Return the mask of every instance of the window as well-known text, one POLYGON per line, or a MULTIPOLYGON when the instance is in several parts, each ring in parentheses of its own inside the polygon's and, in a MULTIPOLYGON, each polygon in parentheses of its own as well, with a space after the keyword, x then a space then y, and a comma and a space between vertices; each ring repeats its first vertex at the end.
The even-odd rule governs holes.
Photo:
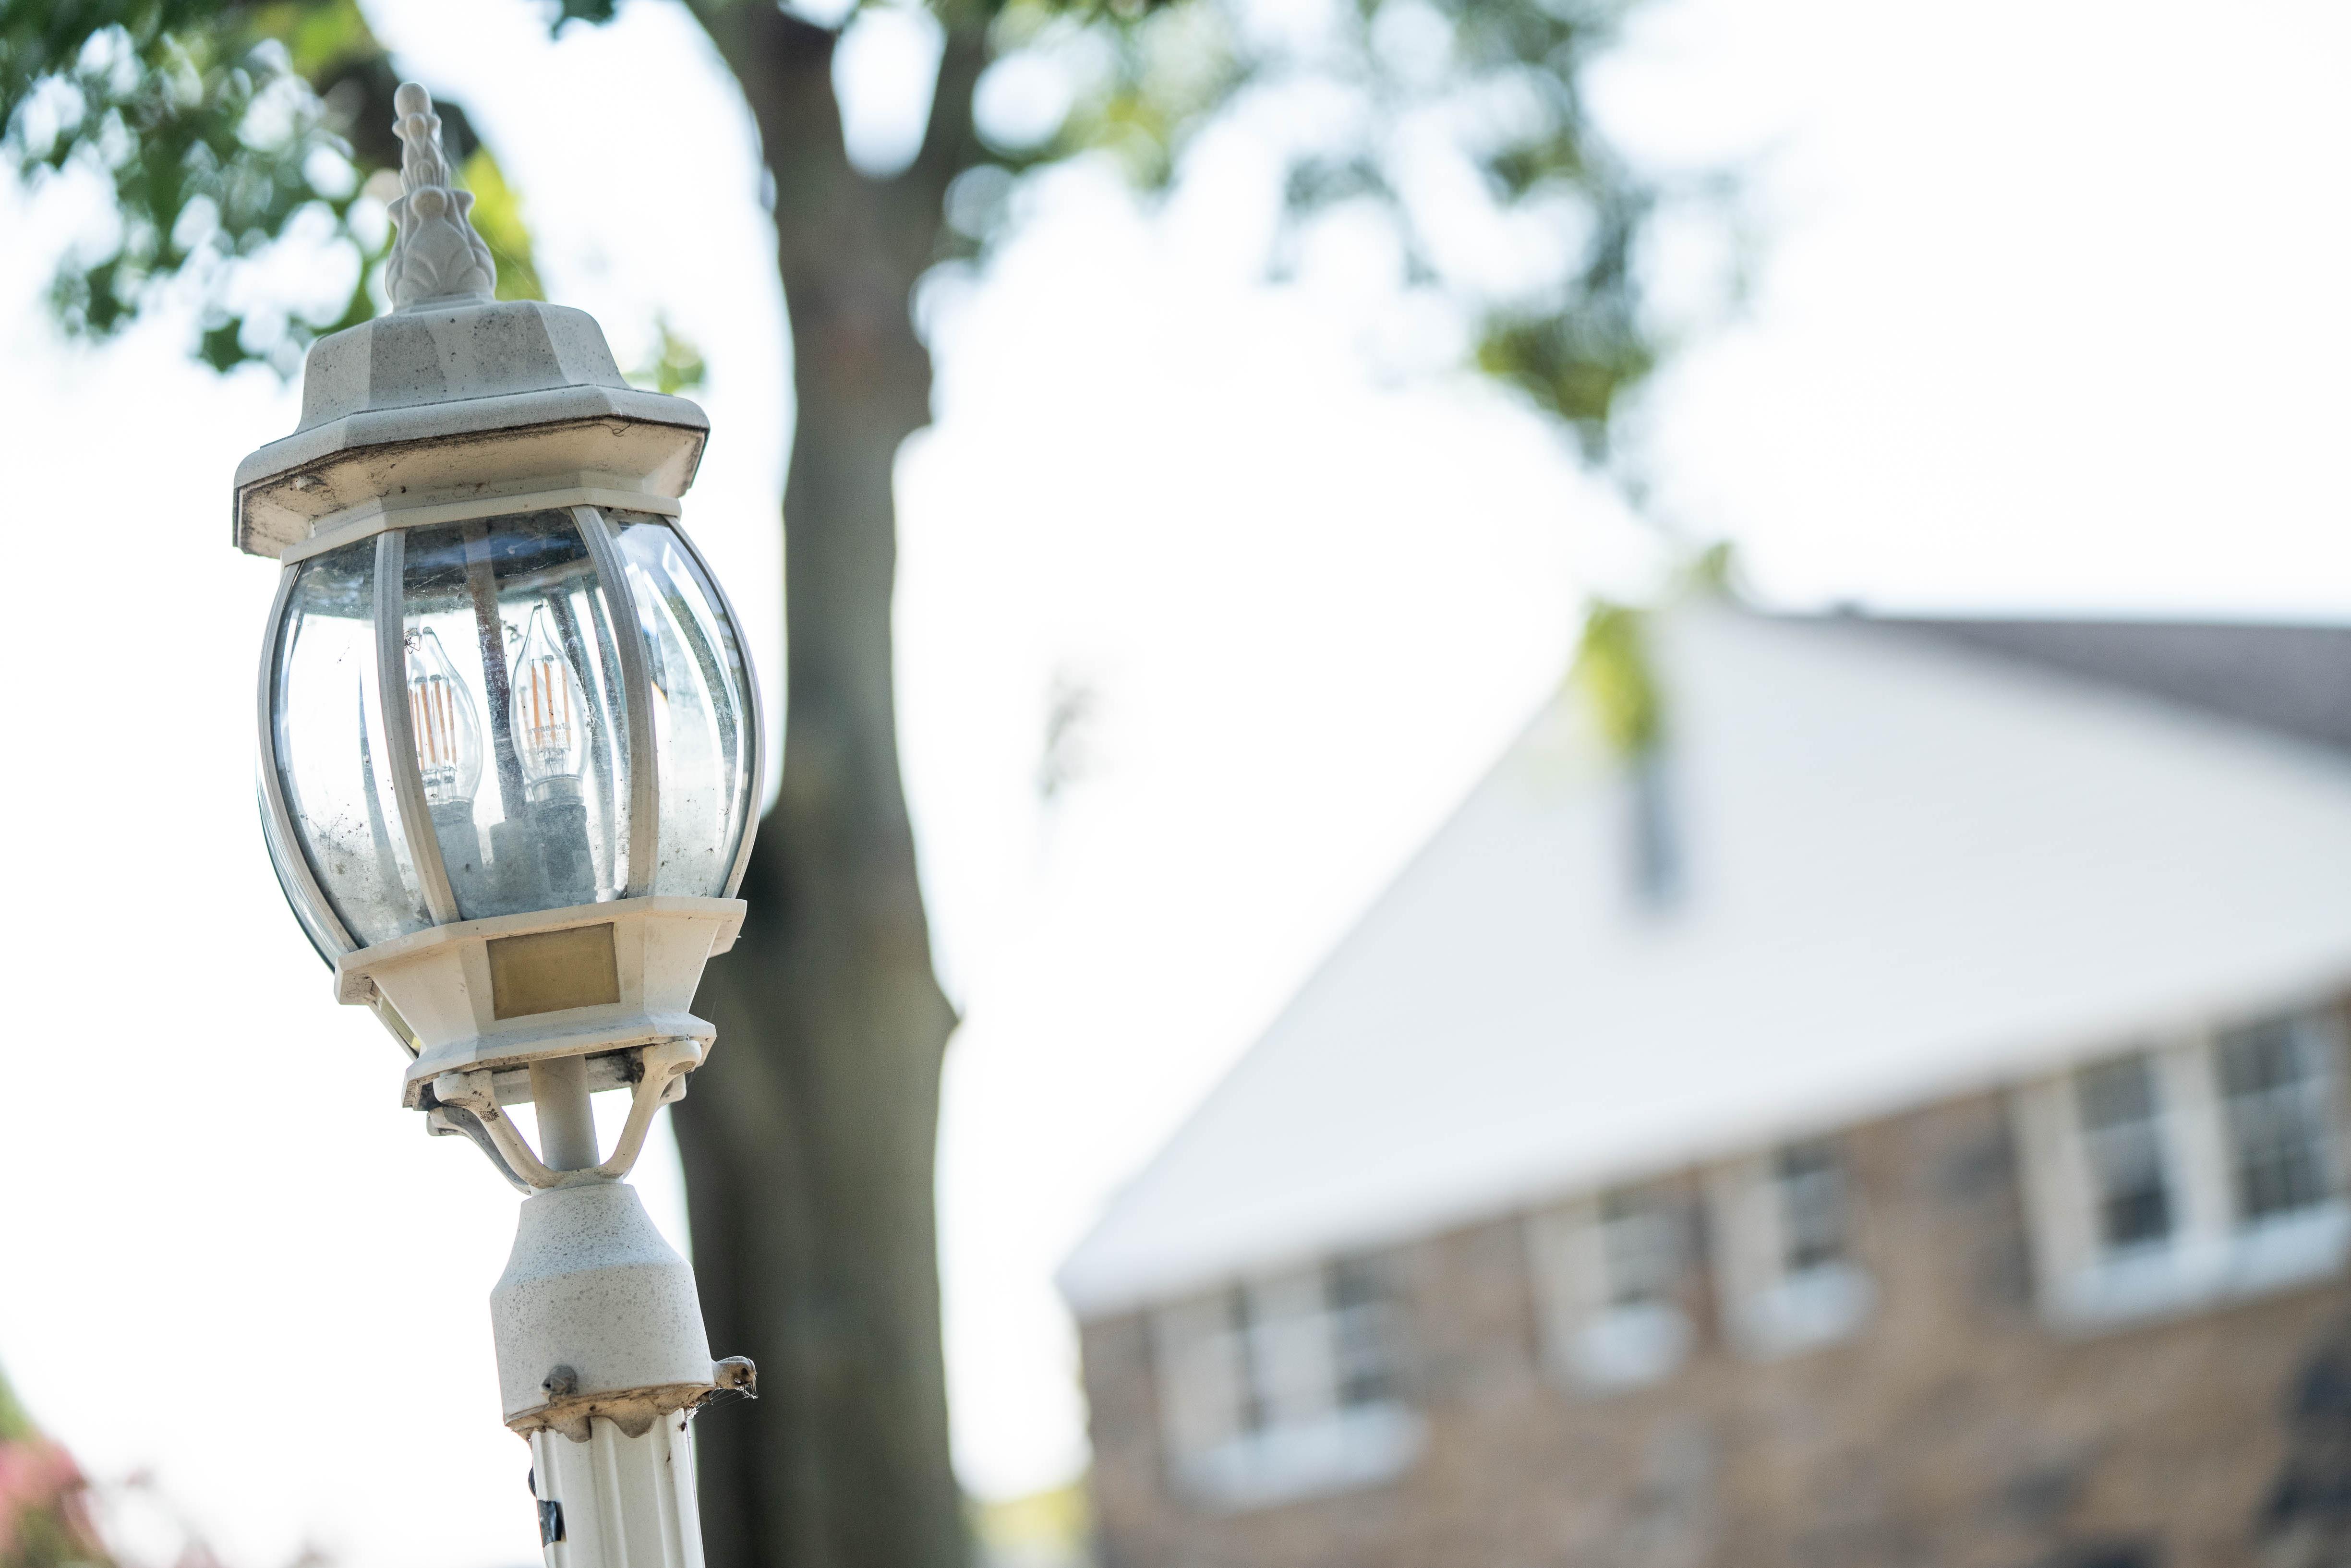
POLYGON ((1399 1396, 1396 1310, 1374 1262, 1355 1260, 1272 1277, 1162 1309, 1153 1318, 1158 1381, 1171 1478, 1180 1490, 1217 1507, 1242 1508, 1371 1484, 1401 1471, 1419 1451, 1421 1422, 1399 1396))
POLYGON ((2153 1059, 2142 1053, 2094 1065, 2078 1071, 2074 1088, 2085 1154, 2096 1202, 2100 1241, 2106 1249, 2117 1249, 2163 1243, 2172 1232, 2170 1183, 2165 1166, 2165 1141, 2153 1059))
POLYGON ((2325 1068, 2323 1039, 2309 1019, 2271 1020, 2222 1037, 2216 1047, 2218 1075, 2233 1159, 2232 1174, 2237 1215, 2248 1224, 2314 1208, 2331 1193, 2327 1110, 2330 1086, 2325 1068))
POLYGON ((1692 1329, 1682 1301, 1689 1263, 1690 1207, 1686 1195, 1668 1186, 1616 1189, 1532 1217, 1528 1223, 1529 1255, 1546 1360, 1568 1383, 1590 1391, 1606 1391, 1654 1382, 1677 1367, 1688 1348, 1692 1329))
POLYGON ((2340 1268, 2351 1241, 2351 1217, 2340 1197, 2333 1102, 2341 1025, 2332 1011, 2282 1016, 2098 1061, 2018 1092, 2014 1103, 2043 1311, 2075 1327, 2127 1321, 2317 1278, 2340 1268))
POLYGON ((1791 1274, 1798 1274, 1843 1262, 1846 1249, 1844 1170, 1834 1146, 1823 1141, 1784 1147, 1776 1155, 1776 1174, 1783 1220, 1784 1270, 1791 1274))
POLYGON ((1171 1448, 1185 1454, 1203 1452, 1261 1428, 1264 1416, 1246 1366, 1246 1306, 1241 1292, 1234 1291, 1159 1311, 1154 1321, 1157 1379, 1163 1425, 1171 1448))
POLYGON ((1395 1370, 1391 1347, 1390 1306, 1373 1270, 1360 1261, 1334 1264, 1330 1275, 1331 1321, 1336 1401, 1342 1409, 1377 1405, 1393 1399, 1396 1394, 1395 1370))
POLYGON ((1844 1339, 1859 1327, 1874 1303, 1874 1287, 1856 1253, 1855 1197, 1844 1141, 1819 1139, 1789 1144, 1763 1156, 1730 1165, 1715 1175, 1714 1207, 1720 1235, 1721 1284, 1727 1325, 1740 1349, 1759 1358, 1795 1354, 1844 1339))
POLYGON ((1619 1190, 1604 1195, 1600 1207, 1600 1233, 1604 1280, 1609 1304, 1616 1309, 1666 1303, 1677 1292, 1683 1268, 1683 1226, 1680 1215, 1657 1194, 1619 1190))

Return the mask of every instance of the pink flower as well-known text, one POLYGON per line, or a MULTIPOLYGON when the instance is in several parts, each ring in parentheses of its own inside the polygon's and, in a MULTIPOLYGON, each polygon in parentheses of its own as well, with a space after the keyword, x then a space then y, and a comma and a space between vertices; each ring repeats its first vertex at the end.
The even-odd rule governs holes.
POLYGON ((89 1552, 96 1560, 103 1561, 103 1551, 83 1504, 86 1482, 67 1450, 38 1437, 10 1441, 0 1441, 0 1562, 14 1557, 33 1534, 89 1552))

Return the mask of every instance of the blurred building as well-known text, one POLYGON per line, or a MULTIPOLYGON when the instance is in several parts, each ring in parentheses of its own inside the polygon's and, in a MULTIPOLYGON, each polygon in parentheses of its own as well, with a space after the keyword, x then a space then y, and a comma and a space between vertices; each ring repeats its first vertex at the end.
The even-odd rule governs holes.
POLYGON ((2351 994, 2351 631, 2210 625, 1780 620, 1709 608, 1651 623, 1667 740, 1645 766, 1612 760, 1565 695, 1534 723, 1065 1264, 1061 1287, 1081 1323, 1100 1542, 1107 1568, 1534 1568, 1538 1565, 1982 1564, 1986 1568, 2301 1568, 2351 1559, 2351 1295, 2345 1291, 2345 998, 2351 994))

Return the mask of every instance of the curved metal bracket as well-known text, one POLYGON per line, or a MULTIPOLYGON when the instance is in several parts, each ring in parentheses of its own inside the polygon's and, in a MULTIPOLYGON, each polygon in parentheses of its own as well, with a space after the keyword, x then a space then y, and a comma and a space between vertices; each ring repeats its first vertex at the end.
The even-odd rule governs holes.
POLYGON ((437 1104, 426 1112, 428 1134, 438 1136, 465 1136, 475 1144, 504 1178, 519 1192, 528 1195, 536 1189, 516 1172, 479 1119, 469 1109, 455 1104, 437 1104))
POLYGON ((489 1070, 443 1073, 434 1081, 431 1115, 443 1120, 427 1124, 434 1133, 458 1133, 474 1140, 506 1177, 521 1190, 548 1189, 620 1180, 630 1173, 640 1155, 656 1110, 684 1096, 685 1076, 702 1062, 705 1050, 698 1040, 678 1037, 637 1049, 637 1073, 628 1115, 610 1156, 593 1167, 559 1172, 546 1166, 499 1106, 489 1070))

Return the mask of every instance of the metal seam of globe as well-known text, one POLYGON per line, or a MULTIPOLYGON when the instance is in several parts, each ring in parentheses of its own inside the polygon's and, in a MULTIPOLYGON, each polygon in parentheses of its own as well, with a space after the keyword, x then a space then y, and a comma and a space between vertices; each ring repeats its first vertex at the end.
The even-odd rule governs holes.
POLYGON ((593 318, 559 306, 494 300, 495 264, 467 219, 472 195, 452 186, 429 94, 406 83, 395 98, 403 156, 388 315, 316 343, 307 364, 300 427, 247 457, 235 475, 235 543, 284 564, 264 643, 258 695, 260 806, 269 853, 294 914, 335 975, 338 1001, 372 1008, 409 1056, 402 1096, 436 1134, 465 1135, 523 1192, 517 1247, 491 1300, 506 1422, 529 1441, 546 1561, 569 1568, 699 1564, 701 1551, 686 1418, 716 1395, 752 1391, 747 1362, 712 1363, 690 1267, 654 1231, 626 1176, 659 1106, 680 1098, 716 1036, 689 1009, 705 964, 739 932, 762 763, 757 683, 730 605, 677 518, 708 433, 694 402, 627 386, 593 318), (627 1120, 609 1155, 599 1147, 590 1097, 603 1089, 629 1094, 627 1120), (502 1107, 532 1102, 542 1145, 535 1151, 502 1107))

